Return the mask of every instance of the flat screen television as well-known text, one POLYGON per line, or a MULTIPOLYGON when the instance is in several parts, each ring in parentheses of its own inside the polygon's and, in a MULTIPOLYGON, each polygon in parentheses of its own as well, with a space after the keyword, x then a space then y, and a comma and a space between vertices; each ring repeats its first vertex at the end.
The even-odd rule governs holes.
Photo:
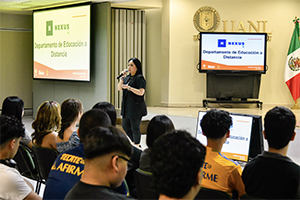
POLYGON ((211 72, 218 73, 251 73, 262 74, 266 73, 266 57, 267 33, 253 33, 231 32, 200 32, 200 46, 199 65, 199 69, 198 69, 200 73, 207 73, 211 72))
MULTIPOLYGON (((224 154, 227 158, 238 161, 247 162, 263 152, 264 148, 263 138, 262 133, 262 117, 257 115, 253 115, 236 113, 229 113, 232 118, 233 124, 230 128, 230 136, 223 145, 221 153, 224 154)), ((199 111, 198 113, 196 133, 196 137, 203 145, 207 146, 207 138, 203 135, 202 130, 200 123, 203 117, 207 113, 204 111, 199 111)))
POLYGON ((59 80, 82 81, 90 81, 90 40, 91 30, 90 26, 91 22, 91 10, 90 5, 80 5, 35 11, 33 14, 33 50, 34 54, 33 61, 33 78, 43 80, 59 80))

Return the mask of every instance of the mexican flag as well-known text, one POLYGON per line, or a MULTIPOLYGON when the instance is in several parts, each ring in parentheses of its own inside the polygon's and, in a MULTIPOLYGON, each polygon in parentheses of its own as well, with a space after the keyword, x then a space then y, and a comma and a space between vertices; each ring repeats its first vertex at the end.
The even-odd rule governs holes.
POLYGON ((294 100, 295 102, 300 96, 300 48, 299 19, 294 19, 295 27, 292 37, 287 57, 286 64, 285 68, 284 79, 289 89, 294 100))

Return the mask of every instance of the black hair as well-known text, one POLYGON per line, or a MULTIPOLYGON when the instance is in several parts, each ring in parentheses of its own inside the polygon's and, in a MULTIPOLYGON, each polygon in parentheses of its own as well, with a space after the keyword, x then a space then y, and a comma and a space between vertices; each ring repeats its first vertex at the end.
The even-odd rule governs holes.
POLYGON ((130 157, 132 153, 132 146, 124 133, 120 130, 114 126, 109 126, 111 127, 96 127, 90 130, 89 134, 85 137, 84 150, 84 155, 86 159, 90 159, 114 152, 122 153, 130 157))
POLYGON ((223 110, 211 109, 204 115, 200 123, 203 133, 205 134, 207 138, 214 139, 222 138, 227 132, 232 124, 232 119, 228 112, 223 110))
POLYGON ((129 64, 130 60, 131 62, 132 60, 135 65, 137 69, 136 74, 136 75, 140 74, 143 75, 142 70, 142 66, 140 60, 138 58, 132 57, 134 58, 130 58, 128 61, 129 64))
POLYGON ((277 106, 270 110, 269 110, 265 116, 264 121, 265 133, 266 139, 268 142, 269 147, 277 149, 280 149, 286 146, 290 141, 293 135, 295 130, 296 120, 295 116, 292 111, 287 108, 283 107, 277 107, 277 106))
POLYGON ((15 116, 22 124, 22 115, 24 108, 24 103, 22 99, 16 96, 10 96, 5 98, 2 104, 2 113, 0 114, 10 116, 15 116))
POLYGON ((0 118, 1 118, 0 127, 0 145, 4 144, 10 140, 15 138, 24 137, 25 135, 25 129, 23 125, 15 116, 11 116, 1 115, 0 118))
POLYGON ((115 108, 111 103, 107 102, 99 102, 95 104, 92 108, 93 109, 100 109, 107 113, 109 116, 111 120, 111 124, 115 126, 116 124, 116 112, 115 108))
POLYGON ((151 147, 157 138, 167 132, 173 131, 174 130, 174 126, 171 120, 165 115, 156 115, 158 116, 154 116, 150 121, 147 128, 146 143, 149 148, 151 147))
POLYGON ((169 197, 177 198, 181 198, 185 196, 196 183, 198 173, 202 166, 204 162, 206 151, 205 147, 197 140, 193 137, 186 131, 175 130, 165 134, 160 137, 156 140, 151 148, 150 155, 150 164, 152 169, 153 175, 153 187, 159 194, 163 194, 169 197))
POLYGON ((91 129, 95 127, 102 126, 107 127, 111 125, 111 121, 107 113, 99 109, 93 109, 88 111, 83 114, 80 120, 79 127, 79 131, 80 141, 84 143, 86 137, 91 129))

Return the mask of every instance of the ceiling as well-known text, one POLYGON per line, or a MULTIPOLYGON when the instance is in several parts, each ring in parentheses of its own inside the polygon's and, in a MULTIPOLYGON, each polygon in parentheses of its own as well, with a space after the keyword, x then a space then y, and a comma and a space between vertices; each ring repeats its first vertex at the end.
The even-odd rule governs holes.
POLYGON ((62 6, 74 4, 88 2, 98 3, 105 2, 111 2, 112 7, 141 8, 139 9, 147 8, 157 8, 161 7, 162 2, 161 1, 163 0, 0 0, 0 12, 10 13, 31 14, 33 10, 37 10, 40 9, 57 7, 62 6))

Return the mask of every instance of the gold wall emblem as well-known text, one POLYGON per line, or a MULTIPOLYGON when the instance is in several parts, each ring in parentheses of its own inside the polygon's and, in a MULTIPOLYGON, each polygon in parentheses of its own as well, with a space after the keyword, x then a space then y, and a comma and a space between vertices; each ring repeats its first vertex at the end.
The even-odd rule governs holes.
POLYGON ((219 25, 220 21, 220 17, 217 11, 213 8, 208 6, 204 6, 197 10, 195 14, 193 20, 195 28, 200 32, 203 31, 208 32, 212 32, 216 30, 219 25))

